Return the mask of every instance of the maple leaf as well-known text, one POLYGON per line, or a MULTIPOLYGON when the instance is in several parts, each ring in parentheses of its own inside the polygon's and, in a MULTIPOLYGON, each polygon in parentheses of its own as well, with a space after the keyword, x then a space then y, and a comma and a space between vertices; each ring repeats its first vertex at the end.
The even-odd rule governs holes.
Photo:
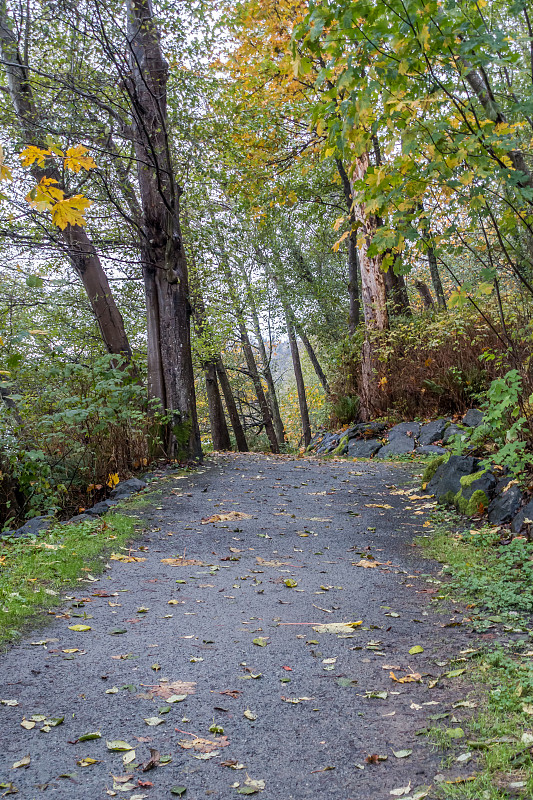
POLYGON ((57 202, 63 201, 64 197, 64 193, 57 185, 57 181, 52 178, 43 177, 39 183, 32 189, 26 197, 27 202, 33 207, 40 211, 48 210, 52 210, 54 206, 57 202))
POLYGON ((20 154, 19 157, 21 160, 23 166, 29 166, 36 162, 39 167, 43 167, 47 156, 51 155, 51 149, 43 149, 29 144, 20 154))
POLYGON ((97 165, 91 156, 86 156, 88 149, 82 145, 78 145, 75 147, 68 148, 64 160, 64 166, 68 169, 76 173, 79 173, 81 169, 89 170, 97 167, 97 165))
POLYGON ((87 208, 92 205, 93 202, 81 195, 74 195, 73 197, 58 201, 51 209, 53 223, 63 231, 69 225, 78 225, 82 227, 85 223, 84 213, 87 208))

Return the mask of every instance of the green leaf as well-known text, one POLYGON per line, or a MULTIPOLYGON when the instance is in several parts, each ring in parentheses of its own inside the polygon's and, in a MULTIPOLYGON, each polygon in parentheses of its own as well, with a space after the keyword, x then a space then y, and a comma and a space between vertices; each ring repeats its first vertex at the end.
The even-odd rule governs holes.
POLYGON ((263 637, 259 637, 254 639, 253 640, 253 644, 254 644, 261 647, 265 647, 268 643, 268 639, 263 637))
POLYGON ((409 653, 410 655, 419 654, 424 652, 424 649, 419 645, 417 645, 410 648, 409 653))
POLYGON ((125 752, 135 749, 126 742, 122 740, 113 740, 111 741, 106 741, 106 745, 108 750, 115 752, 125 752))
POLYGON ((170 789, 171 794, 176 795, 180 797, 184 795, 187 791, 186 787, 182 786, 175 786, 170 789))
POLYGON ((101 733, 98 731, 94 732, 93 732, 85 734, 79 737, 78 736, 77 742, 82 742, 89 741, 102 738, 101 737, 101 733))

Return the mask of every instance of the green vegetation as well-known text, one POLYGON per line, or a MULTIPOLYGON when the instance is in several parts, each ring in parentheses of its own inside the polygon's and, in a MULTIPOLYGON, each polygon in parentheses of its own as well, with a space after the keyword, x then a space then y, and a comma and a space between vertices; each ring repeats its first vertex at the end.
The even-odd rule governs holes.
POLYGON ((133 538, 136 525, 131 517, 112 512, 104 517, 80 524, 57 525, 50 531, 40 537, 4 538, 0 560, 0 643, 9 641, 21 635, 27 623, 35 624, 35 614, 52 609, 62 603, 65 590, 75 585, 80 578, 100 574, 106 562, 106 556, 112 551, 118 551, 133 538))
POLYGON ((436 788, 436 797, 460 800, 505 800, 513 790, 512 784, 524 782, 516 796, 529 797, 533 791, 533 761, 531 753, 533 740, 523 739, 524 731, 531 731, 533 712, 533 652, 530 614, 533 603, 533 544, 518 536, 508 543, 502 542, 502 530, 485 525, 476 529, 464 529, 464 521, 453 512, 438 511, 434 516, 434 532, 418 540, 426 555, 443 563, 444 582, 440 583, 438 604, 442 600, 466 601, 475 628, 481 632, 498 631, 501 640, 454 662, 452 668, 467 668, 464 692, 479 710, 472 712, 457 711, 466 738, 452 742, 446 732, 450 722, 444 721, 430 731, 431 738, 443 752, 444 767, 452 767, 459 754, 471 753, 471 773, 476 775, 475 780, 461 784, 443 783, 436 788))

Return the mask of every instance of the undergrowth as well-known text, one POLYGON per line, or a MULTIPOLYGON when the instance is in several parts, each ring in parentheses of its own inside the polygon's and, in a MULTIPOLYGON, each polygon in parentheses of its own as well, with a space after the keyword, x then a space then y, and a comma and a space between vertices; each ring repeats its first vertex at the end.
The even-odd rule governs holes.
POLYGON ((61 603, 63 591, 82 577, 96 575, 102 571, 106 562, 106 551, 118 549, 134 535, 134 519, 118 514, 109 514, 104 517, 76 525, 72 524, 58 525, 41 537, 7 537, 2 540, 0 560, 0 644, 19 637, 30 620, 35 623, 34 615, 41 611, 45 613, 61 603))
POLYGON ((434 532, 418 540, 426 555, 443 563, 443 578, 437 599, 466 600, 469 623, 479 631, 492 631, 499 641, 487 645, 475 655, 468 668, 471 694, 482 699, 473 717, 459 721, 466 735, 452 742, 445 732, 449 722, 429 731, 434 744, 443 750, 443 764, 452 771, 452 778, 435 785, 435 797, 457 800, 503 800, 511 795, 526 798, 533 798, 533 736, 528 736, 533 728, 533 646, 530 614, 533 607, 533 544, 520 537, 504 539, 508 532, 486 525, 464 529, 464 519, 453 512, 437 511, 434 516, 434 532), (470 762, 472 767, 466 770, 468 780, 453 782, 454 767, 470 762))

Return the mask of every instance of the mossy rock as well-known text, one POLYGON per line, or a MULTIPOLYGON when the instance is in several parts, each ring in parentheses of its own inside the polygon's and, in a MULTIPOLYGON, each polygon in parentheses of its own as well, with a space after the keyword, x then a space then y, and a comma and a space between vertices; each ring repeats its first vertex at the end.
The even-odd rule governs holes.
POLYGON ((464 489, 469 488, 472 484, 474 482, 481 478, 487 472, 486 468, 470 475, 466 475, 460 478, 461 485, 464 489))
POLYGON ((464 497, 461 489, 456 495, 453 500, 454 504, 459 512, 467 516, 473 516, 481 511, 484 511, 488 508, 489 500, 485 492, 479 489, 474 491, 469 498, 464 497))
POLYGON ((446 454, 437 456, 431 459, 427 465, 424 471, 422 478, 422 482, 425 484, 429 482, 432 479, 440 465, 448 461, 450 454, 448 453, 446 454))
POLYGON ((336 456, 340 456, 344 455, 347 448, 348 442, 348 435, 341 438, 338 446, 332 451, 331 455, 336 456))

